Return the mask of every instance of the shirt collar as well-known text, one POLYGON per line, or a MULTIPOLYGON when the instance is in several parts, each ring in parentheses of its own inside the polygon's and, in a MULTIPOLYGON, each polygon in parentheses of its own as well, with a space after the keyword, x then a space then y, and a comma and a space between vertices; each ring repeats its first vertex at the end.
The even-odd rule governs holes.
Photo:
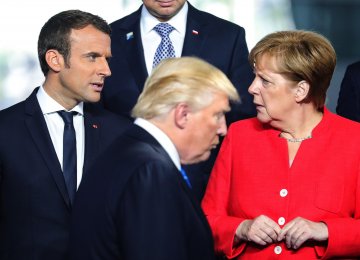
POLYGON ((175 146, 170 139, 163 131, 153 124, 147 120, 140 118, 136 118, 134 122, 134 123, 142 128, 152 135, 160 144, 168 154, 175 165, 178 169, 179 171, 180 169, 180 158, 175 146))
MULTIPOLYGON (((185 35, 186 29, 186 25, 188 10, 188 4, 186 1, 183 6, 177 14, 168 21, 166 22, 168 23, 175 28, 176 32, 177 30, 181 35, 185 35)), ((153 30, 153 29, 156 25, 160 23, 155 17, 151 15, 145 6, 143 5, 141 13, 141 17, 140 24, 141 27, 143 32, 148 33, 153 30)))
MULTIPOLYGON (((57 102, 51 97, 47 94, 42 85, 40 87, 37 93, 37 98, 41 109, 44 115, 45 114, 51 114, 61 110, 63 110, 67 111, 64 107, 57 102)), ((83 115, 83 102, 81 102, 78 104, 72 109, 69 111, 76 111, 78 114, 83 115)))

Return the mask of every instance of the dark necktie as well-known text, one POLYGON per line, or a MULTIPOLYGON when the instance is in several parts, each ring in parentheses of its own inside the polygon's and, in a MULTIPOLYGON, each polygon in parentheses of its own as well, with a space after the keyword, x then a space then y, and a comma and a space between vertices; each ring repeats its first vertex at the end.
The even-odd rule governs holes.
POLYGON ((63 173, 69 196, 71 204, 73 204, 76 192, 77 184, 77 166, 76 143, 76 138, 75 131, 73 123, 73 117, 77 112, 58 111, 58 113, 62 118, 64 122, 63 146, 63 173))
POLYGON ((157 66, 160 61, 167 58, 171 58, 175 57, 175 53, 174 48, 170 39, 169 34, 175 29, 170 24, 166 23, 160 23, 154 27, 154 29, 161 37, 161 41, 156 51, 153 62, 153 68, 157 66))

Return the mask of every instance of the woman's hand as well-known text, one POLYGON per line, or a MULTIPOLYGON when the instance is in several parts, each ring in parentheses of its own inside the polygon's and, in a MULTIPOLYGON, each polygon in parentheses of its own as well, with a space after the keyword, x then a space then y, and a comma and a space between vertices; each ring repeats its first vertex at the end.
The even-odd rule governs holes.
POLYGON ((242 241, 251 241, 257 244, 261 245, 265 245, 270 244, 277 241, 278 235, 281 230, 277 223, 265 215, 261 215, 256 218, 252 220, 244 220, 238 227, 236 231, 235 243, 242 241))
POLYGON ((322 241, 326 241, 328 238, 328 229, 326 224, 322 222, 313 222, 309 220, 299 217, 297 217, 284 226, 279 235, 277 239, 280 241, 285 239, 285 242, 288 248, 298 249, 305 241, 309 240, 322 241))

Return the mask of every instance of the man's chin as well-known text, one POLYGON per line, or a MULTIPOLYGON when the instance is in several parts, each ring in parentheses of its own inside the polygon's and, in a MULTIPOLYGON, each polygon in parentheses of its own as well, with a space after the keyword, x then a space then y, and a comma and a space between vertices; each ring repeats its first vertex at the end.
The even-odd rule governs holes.
POLYGON ((209 158, 211 153, 210 151, 206 151, 205 153, 201 155, 196 157, 197 158, 192 158, 188 160, 181 160, 181 164, 187 165, 199 163, 205 161, 209 158))
POLYGON ((95 103, 99 102, 101 98, 100 93, 94 93, 93 95, 89 96, 88 96, 85 98, 84 98, 83 102, 94 103, 95 103))

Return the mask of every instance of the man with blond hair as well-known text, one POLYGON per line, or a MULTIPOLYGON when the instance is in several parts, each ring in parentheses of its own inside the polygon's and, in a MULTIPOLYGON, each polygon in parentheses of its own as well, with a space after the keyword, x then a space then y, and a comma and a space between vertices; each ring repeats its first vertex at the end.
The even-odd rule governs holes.
POLYGON ((213 244, 209 227, 197 200, 191 190, 191 184, 180 164, 191 164, 206 160, 210 155, 210 151, 219 144, 219 136, 226 135, 227 129, 224 114, 230 110, 229 100, 239 100, 237 91, 225 75, 220 70, 200 59, 187 57, 165 60, 156 68, 146 82, 144 89, 131 113, 136 118, 134 125, 113 143, 88 174, 77 194, 72 225, 71 248, 71 259, 118 259, 139 260, 145 259, 168 260, 214 260, 213 244))
MULTIPOLYGON (((112 33, 112 42, 111 47, 113 56, 109 64, 113 74, 106 81, 106 87, 101 95, 102 103, 106 109, 129 118, 132 123, 131 111, 143 89, 145 80, 151 73, 154 67, 161 58, 174 57, 198 57, 208 62, 221 70, 233 83, 241 97, 241 101, 231 106, 231 112, 226 115, 227 125, 235 121, 256 116, 256 111, 252 97, 247 90, 254 78, 254 73, 248 61, 248 49, 245 37, 245 29, 238 25, 222 19, 194 7, 189 1, 183 0, 143 0, 141 6, 134 12, 111 23, 112 33)), ((213 150, 209 159, 203 162, 189 166, 184 166, 192 183, 192 190, 198 200, 202 199, 218 150, 213 150)))

